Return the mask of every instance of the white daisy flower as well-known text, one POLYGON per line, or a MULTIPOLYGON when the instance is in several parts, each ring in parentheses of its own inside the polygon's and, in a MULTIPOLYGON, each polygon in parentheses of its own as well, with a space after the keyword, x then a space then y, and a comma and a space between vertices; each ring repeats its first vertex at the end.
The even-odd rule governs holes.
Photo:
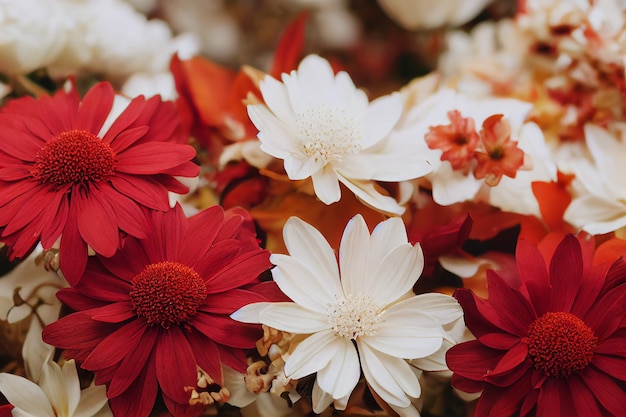
POLYGON ((283 292, 295 302, 263 303, 252 304, 235 312, 232 317, 241 321, 262 323, 285 332, 308 335, 287 358, 284 369, 288 378, 297 379, 316 373, 317 377, 313 391, 313 408, 319 413, 334 401, 336 409, 344 409, 349 397, 359 380, 362 372, 370 387, 401 416, 419 416, 410 399, 420 397, 421 390, 416 371, 405 361, 437 355, 436 362, 445 363, 441 347, 447 335, 444 326, 462 318, 462 310, 454 298, 440 294, 414 295, 412 288, 422 272, 424 262, 421 246, 408 243, 405 227, 399 217, 381 222, 370 235, 364 220, 359 214, 348 223, 341 240, 338 263, 330 245, 314 227, 295 217, 288 219, 283 231, 285 243, 290 255, 272 254, 271 261, 277 266, 272 270, 274 279, 283 292))
POLYGON ((383 195, 377 190, 374 181, 403 181, 417 178, 431 171, 430 165, 420 157, 414 139, 389 140, 388 135, 402 114, 403 106, 401 95, 397 93, 379 98, 370 103, 364 91, 357 89, 348 74, 342 71, 335 75, 328 61, 316 55, 310 55, 301 62, 297 71, 282 75, 282 83, 268 75, 259 85, 265 104, 248 105, 249 116, 259 131, 260 149, 274 157, 282 160, 289 179, 300 180, 311 177, 316 195, 325 205, 339 201, 341 193, 339 181, 365 203, 379 210, 400 215, 404 210, 393 198, 383 195))

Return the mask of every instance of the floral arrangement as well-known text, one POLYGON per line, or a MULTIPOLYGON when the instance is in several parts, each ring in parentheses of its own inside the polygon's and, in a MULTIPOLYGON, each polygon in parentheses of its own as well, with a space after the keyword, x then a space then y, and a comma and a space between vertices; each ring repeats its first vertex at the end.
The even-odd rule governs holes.
POLYGON ((2 261, 0 281, 0 416, 92 417, 309 416, 491 417, 626 416, 626 6, 616 0, 428 1, 231 2, 84 0, 0 2, 0 236, 2 261))

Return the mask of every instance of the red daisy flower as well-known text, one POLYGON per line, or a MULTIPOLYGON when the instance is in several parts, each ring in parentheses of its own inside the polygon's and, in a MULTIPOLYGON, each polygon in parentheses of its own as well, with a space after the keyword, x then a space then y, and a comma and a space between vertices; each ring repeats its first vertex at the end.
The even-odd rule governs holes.
POLYGON ((568 416, 626 416, 626 308, 626 262, 621 259, 593 266, 593 240, 567 235, 552 254, 543 254, 535 247, 524 241, 519 242, 516 257, 519 281, 513 285, 491 270, 488 274, 489 299, 477 298, 470 290, 461 289, 454 293, 464 310, 466 323, 477 339, 454 346, 447 354, 448 367, 453 371, 452 385, 465 392, 483 392, 477 404, 476 416, 496 417, 523 416, 549 417, 568 416), (550 260, 548 267, 544 258, 550 260))
POLYGON ((43 96, 37 100, 28 97, 12 100, 0 114, 0 239, 11 248, 11 257, 24 257, 40 239, 45 250, 51 248, 60 237, 60 267, 69 282, 75 284, 86 267, 88 245, 97 253, 109 257, 120 247, 120 230, 139 239, 146 236, 146 219, 142 207, 164 211, 169 209, 167 190, 184 193, 189 190, 173 176, 195 177, 200 168, 190 161, 195 155, 193 147, 179 143, 175 133, 178 123, 174 104, 161 102, 159 96, 147 100, 142 96, 135 98, 108 128, 103 127, 111 111, 115 94, 110 84, 102 82, 94 86, 81 101, 75 89, 69 92, 61 90, 53 96, 43 96))
POLYGON ((84 276, 75 287, 62 290, 58 293, 59 299, 75 311, 44 328, 43 337, 47 343, 66 350, 65 354, 78 360, 83 368, 94 372, 96 384, 107 384, 107 394, 112 411, 119 416, 147 417, 154 406, 159 387, 166 407, 175 416, 198 416, 203 407, 190 405, 191 390, 197 387, 199 374, 207 375, 218 384, 223 385, 221 363, 244 373, 247 367, 244 349, 253 348, 262 334, 260 326, 241 323, 230 319, 229 315, 246 304, 261 301, 275 301, 280 294, 273 282, 260 282, 257 277, 270 267, 268 251, 259 248, 251 218, 242 210, 225 212, 218 205, 187 219, 179 205, 165 213, 150 212, 150 231, 146 239, 127 238, 123 248, 110 258, 100 256, 90 257, 84 276))

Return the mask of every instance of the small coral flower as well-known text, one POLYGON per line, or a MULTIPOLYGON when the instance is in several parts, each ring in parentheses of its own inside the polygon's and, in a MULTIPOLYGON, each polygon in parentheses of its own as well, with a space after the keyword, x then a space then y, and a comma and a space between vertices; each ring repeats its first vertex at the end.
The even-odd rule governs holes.
POLYGON ((120 231, 139 238, 145 238, 147 229, 143 207, 164 211, 169 208, 167 191, 184 193, 189 190, 173 176, 195 177, 200 169, 189 160, 196 155, 192 146, 176 143, 177 119, 173 103, 163 103, 157 96, 147 100, 142 96, 135 98, 114 121, 109 120, 115 94, 109 83, 99 83, 88 92, 82 101, 74 89, 69 92, 61 90, 52 97, 44 96, 37 100, 27 97, 11 101, 0 114, 0 239, 11 247, 12 256, 23 257, 40 240, 45 250, 51 248, 60 237, 60 268, 70 283, 76 283, 85 267, 88 246, 101 255, 112 256, 120 245, 120 231))
POLYGON ((82 368, 94 371, 97 385, 106 383, 110 406, 116 416, 147 417, 153 408, 159 387, 166 407, 175 416, 198 416, 203 408, 191 400, 191 393, 199 383, 199 375, 223 385, 221 363, 243 373, 247 367, 243 349, 253 348, 262 334, 260 326, 238 323, 227 316, 248 303, 275 299, 267 296, 275 286, 273 282, 260 283, 257 276, 270 267, 268 252, 259 248, 250 217, 238 212, 225 212, 217 205, 187 219, 178 205, 168 213, 150 212, 151 230, 146 239, 127 238, 124 247, 111 258, 98 256, 90 258, 84 276, 74 288, 60 291, 58 297, 75 312, 46 327, 42 336, 46 342, 63 349, 80 363, 82 368))
POLYGON ((489 270, 488 279, 489 298, 485 301, 464 288, 454 294, 464 309, 466 324, 477 339, 451 347, 447 354, 447 364, 453 372, 452 385, 465 392, 483 392, 477 404, 476 415, 489 417, 532 416, 542 417, 575 416, 593 416, 618 417, 626 415, 626 329, 623 322, 626 317, 626 263, 622 259, 593 266, 593 241, 568 235, 559 244, 553 254, 543 254, 535 247, 524 241, 519 242, 516 256, 519 275, 516 285, 509 283, 497 273, 489 270), (547 266, 543 258, 551 260, 547 266))

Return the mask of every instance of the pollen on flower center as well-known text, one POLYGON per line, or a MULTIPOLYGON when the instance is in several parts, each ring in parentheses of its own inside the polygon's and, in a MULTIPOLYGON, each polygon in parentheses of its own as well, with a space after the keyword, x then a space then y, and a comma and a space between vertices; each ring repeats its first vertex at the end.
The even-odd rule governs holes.
POLYGON ((303 153, 310 157, 321 157, 326 164, 335 161, 342 161, 345 156, 357 154, 361 149, 361 130, 358 124, 345 108, 321 105, 310 108, 296 116, 296 122, 300 133, 304 139, 302 146, 303 153))
POLYGON ((591 363, 598 340, 592 329, 579 318, 570 313, 562 312, 548 312, 533 322, 530 326, 528 336, 521 340, 528 345, 529 356, 534 363, 535 368, 544 371, 546 375, 556 377, 567 377, 586 368, 591 363))
POLYGON ((344 298, 340 299, 334 303, 329 304, 326 316, 327 320, 331 325, 336 334, 342 337, 350 339, 356 339, 362 336, 373 336, 376 332, 378 326, 385 311, 379 307, 372 297, 360 293, 355 296, 351 294, 344 298))
POLYGON ((166 261, 149 265, 132 280, 132 288, 130 292, 131 304, 137 316, 144 318, 149 325, 160 325, 166 329, 173 325, 186 325, 195 316, 197 309, 204 301, 207 295, 205 282, 196 271, 185 265, 175 262, 166 261))
POLYGON ((84 130, 70 130, 59 134, 45 144, 38 153, 31 174, 36 180, 49 185, 54 189, 58 189, 68 185, 96 183, 105 181, 114 173, 114 155, 109 145, 92 133, 84 130))

